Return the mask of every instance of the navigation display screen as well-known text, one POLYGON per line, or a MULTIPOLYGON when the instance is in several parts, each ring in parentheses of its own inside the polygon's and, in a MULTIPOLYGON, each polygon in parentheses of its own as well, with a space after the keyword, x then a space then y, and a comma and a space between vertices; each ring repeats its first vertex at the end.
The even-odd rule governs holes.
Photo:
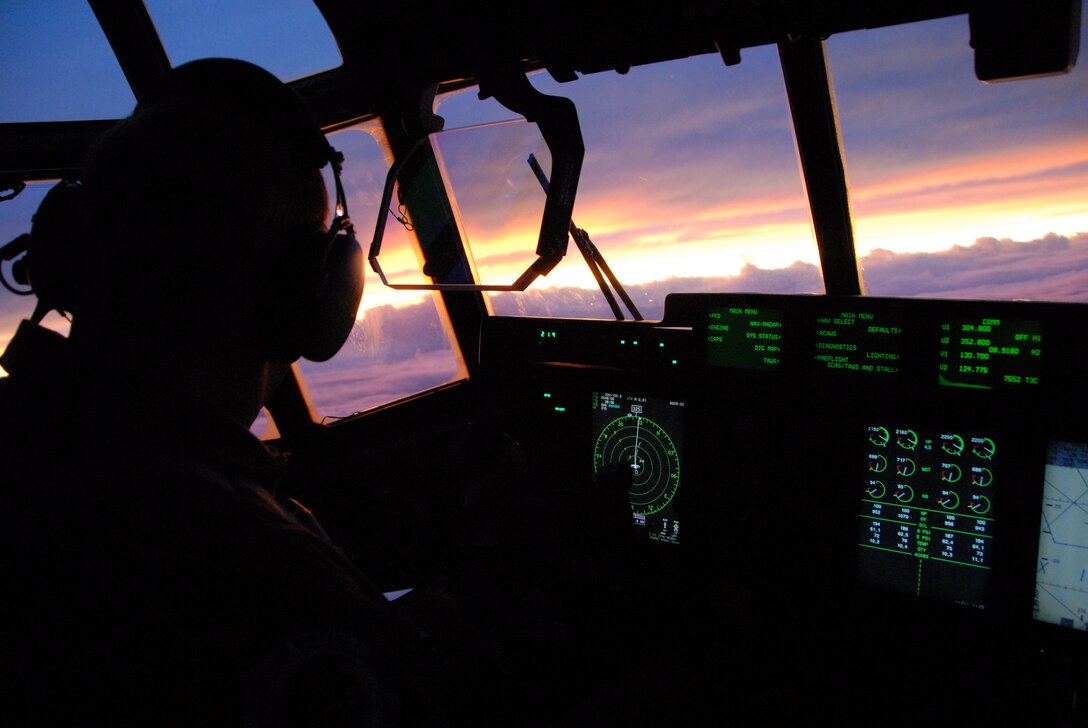
POLYGON ((1088 509, 1088 443, 1051 442, 1048 449, 1045 469, 1034 607, 1034 616, 1036 620, 1084 631, 1088 629, 1088 509))
POLYGON ((995 489, 999 488, 998 447, 994 440, 982 433, 929 429, 896 423, 868 426, 859 526, 859 578, 866 585, 980 607, 986 606, 994 531, 993 502, 995 489))
POLYGON ((782 366, 784 315, 780 309, 745 307, 709 308, 707 327, 707 364, 721 367, 758 370, 777 370, 782 366))
POLYGON ((592 420, 594 442, 593 457, 593 470, 598 479, 611 475, 630 479, 629 500, 634 525, 644 529, 649 540, 678 544, 680 537, 680 522, 675 500, 681 484, 684 403, 680 401, 645 397, 614 392, 594 392, 592 396, 593 415, 592 420))
POLYGON ((880 375, 897 374, 899 370, 903 344, 903 329, 898 317, 892 314, 855 311, 841 311, 817 316, 815 324, 815 352, 813 357, 818 369, 843 372, 857 372, 880 375))
POLYGON ((1042 326, 1039 321, 995 318, 975 318, 945 321, 941 324, 939 355, 939 383, 946 386, 985 389, 997 387, 1030 387, 1039 385, 1043 343, 1042 326))

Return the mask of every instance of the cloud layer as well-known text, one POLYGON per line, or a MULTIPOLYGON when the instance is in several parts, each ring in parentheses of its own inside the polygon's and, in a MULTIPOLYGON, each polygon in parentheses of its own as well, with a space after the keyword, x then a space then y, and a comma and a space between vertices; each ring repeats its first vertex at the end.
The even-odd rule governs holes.
MULTIPOLYGON (((879 249, 861 259, 868 295, 895 297, 1022 299, 1088 303, 1088 232, 1067 237, 1054 234, 1028 243, 988 238, 938 253, 894 253, 879 249)), ((341 416, 410 395, 455 379, 462 371, 432 302, 401 308, 385 306, 368 311, 366 319, 357 326, 343 352, 327 364, 303 366, 316 407, 322 415, 341 416)), ((661 318, 666 294, 673 292, 823 293, 823 284, 818 267, 798 261, 785 269, 766 269, 749 264, 736 276, 672 278, 627 288, 646 319, 661 318)), ((599 291, 571 288, 532 289, 523 293, 491 296, 496 314, 513 315, 612 319, 612 314, 599 291)))

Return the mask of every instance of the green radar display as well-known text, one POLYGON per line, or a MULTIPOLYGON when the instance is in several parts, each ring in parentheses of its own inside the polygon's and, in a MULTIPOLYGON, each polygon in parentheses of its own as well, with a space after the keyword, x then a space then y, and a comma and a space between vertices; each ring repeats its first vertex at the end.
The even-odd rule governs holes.
POLYGON ((675 500, 681 481, 681 437, 683 402, 603 392, 594 394, 594 435, 593 462, 594 474, 613 473, 630 478, 629 500, 635 525, 646 528, 647 536, 652 540, 678 544, 680 525, 675 506, 675 500))

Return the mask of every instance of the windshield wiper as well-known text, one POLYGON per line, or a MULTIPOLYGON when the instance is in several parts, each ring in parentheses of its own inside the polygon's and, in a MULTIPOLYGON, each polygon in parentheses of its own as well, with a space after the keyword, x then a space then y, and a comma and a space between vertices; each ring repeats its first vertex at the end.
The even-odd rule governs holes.
MULTIPOLYGON (((569 232, 598 284, 616 319, 621 321, 626 318, 612 290, 620 297, 635 321, 644 320, 633 301, 613 273, 599 250, 592 241, 586 231, 577 227, 571 218, 569 232)), ((527 161, 546 194, 549 187, 548 178, 533 154, 530 154, 527 161)))

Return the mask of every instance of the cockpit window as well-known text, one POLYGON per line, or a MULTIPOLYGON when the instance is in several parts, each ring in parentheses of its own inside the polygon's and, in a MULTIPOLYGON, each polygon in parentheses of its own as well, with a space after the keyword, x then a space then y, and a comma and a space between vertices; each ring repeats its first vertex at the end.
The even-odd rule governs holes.
MULTIPOLYGON (((726 67, 719 56, 711 55, 633 68, 626 74, 594 74, 560 85, 545 74, 534 75, 530 81, 544 93, 571 98, 577 105, 586 151, 573 218, 576 225, 585 230, 647 320, 660 318, 666 292, 744 289, 783 292, 821 292, 823 288, 810 217, 798 167, 791 123, 776 50, 772 47, 747 50, 740 66, 726 67)), ((491 294, 495 313, 609 318, 612 314, 573 242, 564 260, 545 278, 535 281, 528 292, 491 294)), ((492 102, 480 102, 472 91, 442 97, 437 111, 451 128, 510 118, 511 114, 492 102)), ((490 260, 519 253, 531 258, 535 237, 487 253, 490 260)), ((480 269, 487 264, 470 232, 470 242, 480 269)), ((528 173, 525 159, 515 161, 528 173)))
POLYGON ((37 0, 33 2, 4 3, 0 25, 0 104, 0 122, 60 121, 116 118, 128 114, 136 102, 113 52, 89 5, 68 0, 37 0))
POLYGON ((321 14, 311 0, 264 0, 257 2, 242 0, 144 0, 146 6, 172 65, 176 66, 191 60, 207 57, 227 57, 250 61, 265 68, 286 82, 337 67, 343 63, 336 42, 321 14))
MULTIPOLYGON (((1082 62, 1067 75, 985 84, 975 78, 967 17, 959 17, 831 37, 827 43, 838 105, 858 248, 867 290, 872 295, 1088 301, 1088 124, 1088 71, 1082 62)), ((1081 49, 1087 47, 1082 27, 1081 49)))

